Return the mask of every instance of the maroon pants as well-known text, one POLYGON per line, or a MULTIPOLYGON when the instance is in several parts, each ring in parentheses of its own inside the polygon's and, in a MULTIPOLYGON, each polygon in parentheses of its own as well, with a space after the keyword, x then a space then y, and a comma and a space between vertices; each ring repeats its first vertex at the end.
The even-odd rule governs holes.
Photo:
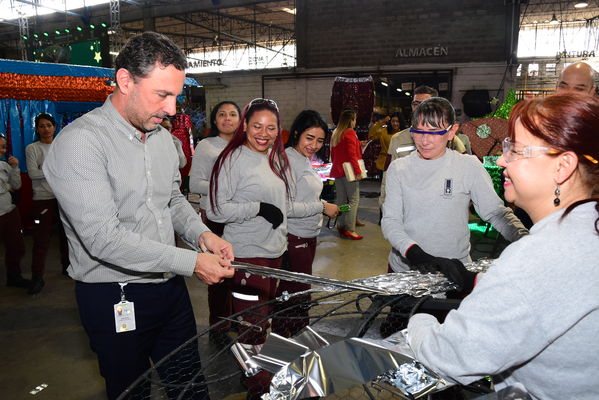
POLYGON ((57 199, 49 200, 34 200, 32 208, 34 222, 33 235, 32 268, 32 276, 43 276, 45 271, 45 262, 47 254, 53 225, 56 221, 58 227, 61 263, 63 267, 69 265, 68 248, 68 244, 64 230, 59 215, 57 199))
POLYGON ((0 240, 5 244, 5 261, 7 276, 15 277, 21 275, 20 261, 25 253, 25 248, 20 217, 18 208, 15 208, 7 214, 0 216, 0 240))
MULTIPOLYGON (((287 301, 282 303, 278 303, 275 308, 275 315, 272 321, 272 331, 280 335, 287 337, 292 337, 303 328, 309 324, 309 309, 308 304, 310 300, 310 294, 292 297, 287 301)), ((308 274, 312 275, 312 266, 315 255, 317 240, 316 238, 302 238, 294 235, 288 234, 288 250, 286 259, 287 263, 282 267, 290 271, 308 274)), ((310 289, 310 284, 281 280, 279 283, 276 294, 277 297, 283 294, 283 292, 294 293, 310 289)))
MULTIPOLYGON (((268 319, 272 312, 272 308, 270 304, 263 304, 274 298, 276 291, 277 280, 273 278, 268 278, 243 272, 236 271, 233 278, 232 295, 233 313, 237 313, 252 308, 241 315, 244 325, 238 325, 239 336, 238 341, 242 343, 255 345, 264 343, 269 325, 268 319)), ((262 266, 274 268, 280 268, 282 259, 279 257, 274 259, 266 258, 236 258, 236 261, 249 263, 262 266)))
MULTIPOLYGON (((231 314, 232 303, 231 305, 231 289, 232 279, 225 279, 222 283, 214 284, 208 286, 209 323, 211 326, 223 321, 221 317, 229 317, 231 314)), ((200 215, 203 222, 211 231, 219 236, 222 236, 224 228, 224 224, 214 222, 208 219, 204 209, 200 209, 200 215)), ((230 323, 221 323, 217 330, 222 331, 227 331, 230 327, 230 323)))

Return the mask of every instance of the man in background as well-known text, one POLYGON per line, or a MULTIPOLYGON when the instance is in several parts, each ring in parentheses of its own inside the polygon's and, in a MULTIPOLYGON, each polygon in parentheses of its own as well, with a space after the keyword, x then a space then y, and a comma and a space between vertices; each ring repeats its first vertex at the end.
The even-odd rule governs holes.
POLYGON ((578 93, 594 95, 596 87, 594 81, 594 76, 595 72, 590 65, 583 62, 577 62, 564 68, 556 84, 556 94, 574 93, 578 93))

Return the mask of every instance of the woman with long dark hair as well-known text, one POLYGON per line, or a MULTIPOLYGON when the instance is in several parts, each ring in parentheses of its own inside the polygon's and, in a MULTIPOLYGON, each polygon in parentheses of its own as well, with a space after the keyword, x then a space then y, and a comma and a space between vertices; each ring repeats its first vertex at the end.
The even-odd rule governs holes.
MULTIPOLYGON (((339 209, 337 205, 320 199, 323 186, 320 176, 315 172, 310 163, 310 158, 323 147, 328 130, 327 125, 318 112, 311 110, 304 110, 298 114, 291 126, 286 152, 290 164, 293 181, 287 218, 288 244, 285 268, 293 272, 312 274, 312 266, 315 255, 317 240, 323 221, 323 215, 333 218, 338 215, 339 209)), ((309 324, 308 310, 298 305, 307 302, 311 297, 307 296, 292 297, 289 301, 282 303, 280 308, 288 311, 281 311, 273 321, 273 331, 283 336, 290 337, 309 324), (290 316, 295 318, 286 318, 290 316)), ((285 292, 294 293, 310 289, 309 284, 280 280, 277 290, 277 296, 285 292)))
MULTIPOLYGON (((286 217, 290 188, 288 159, 283 146, 278 107, 273 100, 259 98, 251 101, 243 110, 241 123, 232 139, 218 157, 212 171, 210 183, 210 207, 206 210, 209 220, 225 224, 222 237, 234 246, 236 261, 280 269, 283 255, 287 247, 287 230, 286 217)), ((254 306, 254 312, 243 314, 244 323, 238 326, 240 343, 255 345, 264 343, 269 323, 263 316, 271 314, 270 306, 258 306, 274 297, 276 289, 276 279, 236 272, 232 282, 233 314, 254 306)), ((268 388, 261 387, 269 381, 265 373, 246 381, 251 397, 268 388)))
MULTIPOLYGON (((212 231, 220 236, 223 232, 223 224, 214 222, 207 218, 206 211, 209 207, 210 178, 214 164, 218 156, 231 140, 240 123, 240 110, 238 105, 231 101, 222 101, 213 107, 210 116, 210 133, 208 137, 200 141, 196 147, 192 163, 190 175, 190 192, 200 194, 200 213, 202 220, 212 231)), ((211 326, 221 322, 216 330, 211 330, 209 334, 211 341, 217 345, 226 345, 228 340, 224 333, 231 326, 223 321, 221 317, 228 317, 231 311, 230 290, 229 285, 231 280, 225 280, 224 282, 208 286, 209 322, 211 326)))
MULTIPOLYGON (((529 235, 507 247, 457 309, 449 313, 441 325, 430 315, 418 314, 411 318, 408 327, 409 342, 417 357, 422 363, 455 381, 466 384, 488 375, 498 377, 496 389, 518 382, 524 386, 533 399, 599 399, 599 388, 590 374, 599 370, 599 342, 597 338, 599 327, 599 199, 591 195, 599 180, 599 100, 590 96, 556 95, 517 103, 511 113, 509 123, 509 137, 503 142, 503 154, 497 162, 503 167, 505 198, 525 210, 534 223, 529 235)), ((476 275, 457 266, 453 269, 440 270, 463 287, 473 287, 476 275)))
POLYGON ((25 150, 28 174, 32 181, 33 197, 33 205, 32 209, 34 221, 33 234, 32 271, 32 283, 28 293, 33 294, 39 293, 45 284, 43 277, 45 272, 45 262, 48 250, 53 224, 56 223, 58 227, 62 272, 66 275, 69 264, 68 245, 63 226, 60 220, 58 205, 56 198, 45 177, 42 168, 43 163, 53 142, 56 129, 56 122, 52 115, 45 113, 40 113, 34 118, 37 140, 28 145, 25 150))
POLYGON ((359 180, 361 180, 361 169, 358 162, 362 157, 361 146, 354 128, 356 123, 357 113, 351 109, 346 109, 341 112, 338 124, 333 133, 331 140, 331 156, 332 164, 330 176, 335 179, 336 199, 336 205, 350 204, 350 211, 342 214, 337 221, 339 233, 342 237, 346 237, 353 240, 361 240, 363 237, 355 232, 357 213, 359 202, 359 180), (355 175, 356 179, 352 181, 348 180, 343 167, 346 162, 350 165, 355 175))

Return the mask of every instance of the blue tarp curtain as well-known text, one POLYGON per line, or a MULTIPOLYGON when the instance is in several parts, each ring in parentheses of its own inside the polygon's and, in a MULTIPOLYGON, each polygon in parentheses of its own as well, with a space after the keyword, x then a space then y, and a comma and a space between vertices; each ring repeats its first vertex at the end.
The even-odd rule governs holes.
POLYGON ((7 137, 10 153, 16 157, 19 161, 19 166, 22 171, 26 171, 25 158, 25 147, 36 139, 34 125, 34 119, 37 114, 44 112, 53 115, 56 120, 57 126, 57 132, 62 125, 62 115, 56 113, 56 104, 47 100, 40 101, 34 100, 26 100, 0 99, 0 131, 7 137))

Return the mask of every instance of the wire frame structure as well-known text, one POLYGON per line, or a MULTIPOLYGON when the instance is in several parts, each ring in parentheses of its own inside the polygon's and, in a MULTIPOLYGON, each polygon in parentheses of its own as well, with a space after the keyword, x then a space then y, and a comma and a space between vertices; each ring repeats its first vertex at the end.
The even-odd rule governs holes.
MULTIPOLYGON (((356 290, 342 290, 333 292, 321 291, 303 293, 283 300, 284 296, 245 310, 201 331, 198 335, 181 346, 155 365, 140 377, 120 396, 118 400, 183 399, 259 399, 261 394, 269 392, 271 375, 264 370, 251 377, 246 376, 230 349, 234 342, 247 343, 248 339, 265 329, 290 338, 307 325, 332 343, 347 338, 356 337, 380 339, 406 327, 410 315, 417 309, 423 307, 443 313, 452 308, 456 308, 460 301, 438 300, 427 296, 418 298, 407 295, 384 295, 356 290), (222 333, 222 327, 232 326, 226 333, 222 333)), ((349 390, 325 397, 329 399, 397 399, 404 398, 389 388, 374 384, 363 384, 349 390)))

